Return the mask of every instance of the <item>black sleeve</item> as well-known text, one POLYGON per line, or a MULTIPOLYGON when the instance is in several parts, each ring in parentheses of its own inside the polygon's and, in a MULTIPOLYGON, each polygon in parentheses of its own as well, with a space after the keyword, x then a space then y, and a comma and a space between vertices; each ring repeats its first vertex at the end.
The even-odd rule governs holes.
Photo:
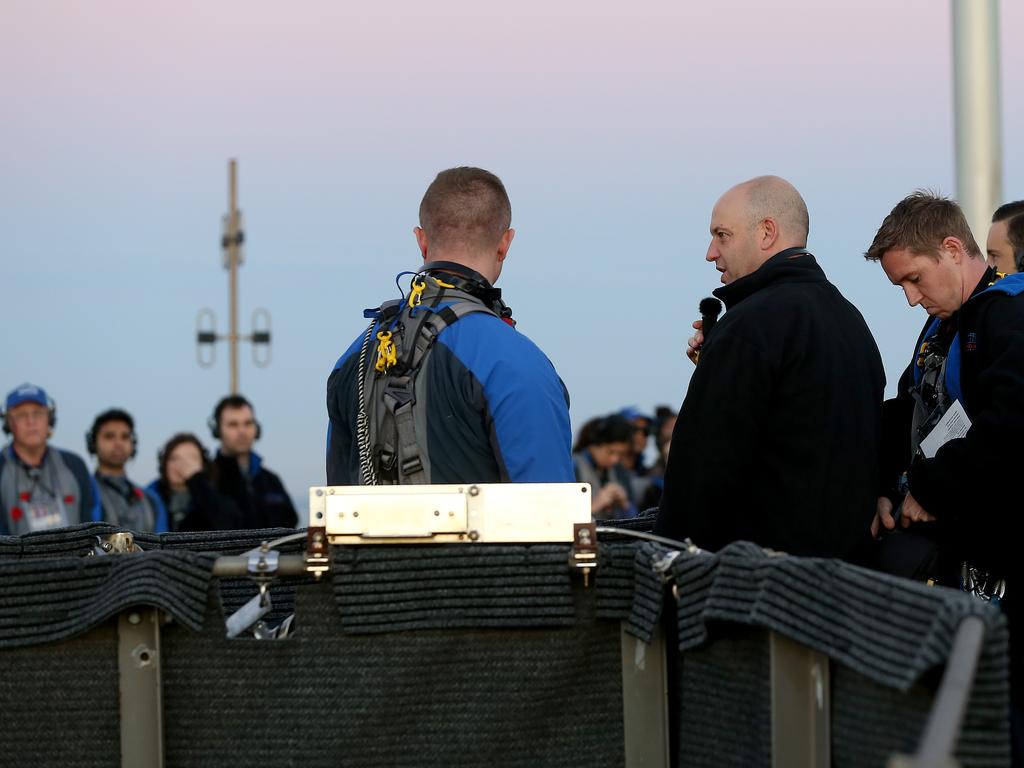
MULTIPOLYGON (((992 537, 992 531, 1010 531, 1016 521, 1010 517, 1019 505, 1012 478, 1001 477, 998 472, 1019 450, 1020 435, 1024 433, 1024 299, 996 297, 979 310, 977 360, 964 358, 962 369, 965 375, 964 386, 971 385, 966 405, 972 424, 965 437, 949 441, 939 449, 934 457, 916 462, 908 474, 910 490, 925 510, 935 515, 962 547, 985 555, 999 549, 1000 537, 992 537)), ((998 557, 1013 557, 1012 547, 998 557)), ((1002 536, 1008 545, 1013 537, 1002 536)))
POLYGON ((756 460, 755 454, 776 375, 775 367, 756 345, 735 335, 717 338, 704 354, 693 375, 674 430, 655 532, 678 539, 689 537, 700 547, 715 550, 729 542, 726 523, 711 531, 707 514, 693 515, 690 510, 715 510, 725 515, 746 506, 749 488, 735 479, 756 460), (708 408, 709 403, 717 403, 720 407, 708 408))
POLYGON ((912 445, 911 438, 914 404, 910 391, 912 381, 910 365, 899 379, 897 387, 897 397, 884 401, 882 411, 882 443, 879 459, 879 487, 877 495, 890 497, 896 507, 900 496, 898 486, 901 475, 908 470, 912 458, 911 449, 912 445))
POLYGON ((220 493, 214 488, 206 472, 198 472, 186 481, 191 498, 191 507, 177 530, 188 531, 229 530, 240 528, 242 519, 239 509, 233 500, 220 493))

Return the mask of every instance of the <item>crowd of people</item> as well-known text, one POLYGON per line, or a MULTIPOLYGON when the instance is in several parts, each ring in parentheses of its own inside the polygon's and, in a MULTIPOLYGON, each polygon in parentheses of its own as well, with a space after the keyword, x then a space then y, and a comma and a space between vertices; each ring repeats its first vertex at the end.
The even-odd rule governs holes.
MULTIPOLYGON (((678 414, 666 405, 650 416, 632 407, 585 423, 572 444, 568 392, 548 357, 517 328, 496 284, 512 245, 511 204, 500 178, 483 169, 463 167, 440 172, 423 196, 414 233, 423 264, 404 274, 408 291, 364 313, 370 322, 338 360, 327 382, 327 481, 329 485, 581 481, 591 483, 593 517, 617 520, 657 506, 653 532, 712 551, 739 539, 796 555, 839 558, 967 591, 1002 606, 1010 623, 1015 748, 1024 756, 1024 643, 1018 641, 1016 585, 1023 583, 1010 535, 1017 492, 1012 480, 997 476, 1024 429, 1024 202, 1008 203, 995 211, 983 253, 956 202, 922 190, 896 203, 863 255, 880 264, 884 282, 901 288, 910 306, 922 306, 928 315, 893 399, 883 402, 885 377, 876 343, 859 310, 832 284, 807 246, 810 221, 806 203, 793 185, 776 176, 756 177, 726 190, 711 211, 707 259, 724 284, 713 292, 728 310, 719 322, 696 320, 688 354, 696 365, 678 414), (659 456, 649 467, 645 455, 653 436, 659 456)), ((132 417, 120 410, 100 414, 86 441, 99 466, 92 477, 79 457, 46 447, 57 414, 53 403, 39 387, 24 385, 7 395, 3 426, 13 437, 0 459, 0 533, 19 533, 96 519, 157 529, 295 526, 296 514, 280 482, 250 449, 260 432, 250 404, 239 396, 222 399, 209 423, 221 450, 210 460, 195 435, 175 435, 161 452, 160 479, 143 490, 128 480, 123 469, 134 448, 132 417)))
POLYGON ((137 451, 134 417, 123 409, 113 408, 98 414, 85 436, 86 451, 95 458, 96 469, 92 474, 78 454, 48 444, 57 420, 56 404, 43 388, 27 382, 6 394, 2 426, 11 439, 0 455, 0 535, 18 535, 92 521, 108 522, 134 531, 193 531, 296 526, 299 517, 279 477, 265 467, 252 445, 261 434, 251 403, 239 394, 222 398, 208 420, 212 437, 220 443, 217 454, 211 457, 196 434, 182 432, 171 437, 158 453, 159 476, 145 487, 128 479, 127 466, 137 451))

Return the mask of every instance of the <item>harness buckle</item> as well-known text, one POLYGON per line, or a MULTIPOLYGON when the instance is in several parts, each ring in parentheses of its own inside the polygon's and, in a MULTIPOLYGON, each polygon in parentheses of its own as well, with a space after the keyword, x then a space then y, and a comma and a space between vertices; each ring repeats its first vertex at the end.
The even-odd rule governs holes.
POLYGON ((419 455, 406 458, 402 461, 401 470, 404 475, 408 476, 420 471, 423 469, 423 465, 419 455))
POLYGON ((408 376, 390 376, 384 386, 383 393, 385 399, 389 397, 394 401, 396 410, 404 406, 415 402, 415 397, 412 379, 408 376))

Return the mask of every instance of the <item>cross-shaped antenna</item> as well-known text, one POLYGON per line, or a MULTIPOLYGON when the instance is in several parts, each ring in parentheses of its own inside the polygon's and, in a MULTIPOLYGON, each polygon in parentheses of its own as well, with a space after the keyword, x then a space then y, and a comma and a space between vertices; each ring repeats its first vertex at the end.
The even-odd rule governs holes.
POLYGON ((242 246, 244 242, 241 213, 237 206, 237 161, 232 158, 229 162, 229 212, 223 218, 224 230, 221 241, 224 267, 229 273, 229 332, 225 335, 216 333, 216 318, 212 309, 204 308, 197 313, 197 360, 201 367, 210 367, 215 363, 216 342, 227 340, 229 345, 230 365, 230 393, 238 394, 238 341, 252 342, 253 362, 258 367, 265 367, 269 364, 271 336, 269 311, 263 308, 255 309, 252 316, 252 332, 243 336, 238 333, 238 268, 243 261, 242 246))

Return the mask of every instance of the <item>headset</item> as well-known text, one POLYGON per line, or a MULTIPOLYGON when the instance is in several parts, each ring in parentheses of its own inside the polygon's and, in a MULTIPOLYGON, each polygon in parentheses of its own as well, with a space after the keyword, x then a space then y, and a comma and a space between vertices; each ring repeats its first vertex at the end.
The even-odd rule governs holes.
POLYGON ((134 421, 130 414, 121 409, 111 408, 96 417, 91 428, 85 434, 85 442, 88 453, 96 456, 98 431, 103 424, 115 421, 126 423, 129 427, 132 450, 129 458, 136 458, 138 441, 134 425, 134 421))
POLYGON ((253 412, 256 431, 255 436, 255 440, 259 440, 261 436, 262 430, 260 422, 256 420, 253 406, 246 398, 240 395, 229 395, 221 399, 217 404, 212 414, 207 421, 207 425, 213 438, 217 440, 221 440, 221 435, 219 421, 223 411, 227 408, 238 408, 247 407, 253 412))
MULTIPOLYGON (((46 405, 48 413, 48 427, 51 433, 55 429, 57 421, 57 406, 55 400, 46 394, 47 403, 46 405)), ((8 414, 6 409, 0 408, 0 420, 2 420, 2 432, 9 436, 12 432, 7 418, 8 414)))

